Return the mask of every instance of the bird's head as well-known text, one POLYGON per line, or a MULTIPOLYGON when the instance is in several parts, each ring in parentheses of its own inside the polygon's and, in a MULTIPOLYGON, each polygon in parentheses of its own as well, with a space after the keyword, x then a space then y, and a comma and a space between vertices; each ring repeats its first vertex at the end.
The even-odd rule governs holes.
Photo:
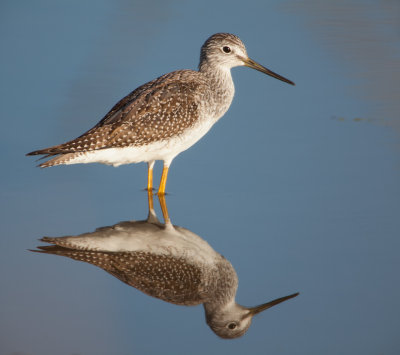
POLYGON ((255 307, 245 307, 233 302, 227 305, 222 310, 215 310, 212 312, 206 313, 206 319, 207 323, 210 327, 220 338, 231 339, 240 337, 246 333, 251 324, 253 316, 280 303, 297 296, 300 293, 296 293, 291 295, 285 296, 255 307))
POLYGON ((227 33, 217 33, 208 38, 201 48, 200 64, 199 65, 200 70, 205 67, 211 66, 215 67, 215 66, 226 69, 230 69, 237 66, 246 66, 264 73, 294 86, 293 82, 277 74, 266 68, 249 58, 244 44, 237 36, 227 33))

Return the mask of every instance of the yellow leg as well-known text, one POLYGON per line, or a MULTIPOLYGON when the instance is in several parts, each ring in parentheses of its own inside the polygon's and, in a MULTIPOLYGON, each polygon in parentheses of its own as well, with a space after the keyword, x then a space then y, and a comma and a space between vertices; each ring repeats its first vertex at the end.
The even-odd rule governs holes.
POLYGON ((164 166, 160 183, 160 186, 158 191, 158 195, 164 195, 165 193, 166 181, 167 183, 168 169, 169 169, 167 165, 166 167, 164 164, 164 166))
POLYGON ((163 195, 158 195, 159 199, 160 205, 162 212, 165 224, 169 224, 170 222, 167 206, 164 193, 163 195))
POLYGON ((148 167, 148 181, 147 190, 151 192, 153 188, 153 166, 149 164, 148 167))

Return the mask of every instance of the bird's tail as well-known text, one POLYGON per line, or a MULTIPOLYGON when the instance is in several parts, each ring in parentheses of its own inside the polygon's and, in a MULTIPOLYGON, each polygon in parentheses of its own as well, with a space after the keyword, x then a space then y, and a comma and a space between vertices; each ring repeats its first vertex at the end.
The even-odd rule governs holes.
POLYGON ((39 167, 43 168, 55 166, 65 164, 69 162, 75 155, 76 157, 76 153, 69 153, 67 154, 62 154, 58 155, 51 159, 38 165, 39 167))
POLYGON ((62 145, 57 145, 34 151, 27 153, 26 156, 43 155, 49 156, 58 154, 62 153, 66 153, 66 152, 62 150, 62 145))
POLYGON ((53 245, 43 246, 38 246, 36 250, 32 249, 29 250, 33 252, 52 254, 65 255, 70 253, 74 251, 74 249, 69 248, 65 245, 63 245, 64 243, 64 239, 60 238, 44 237, 40 239, 41 242, 45 242, 53 245))
POLYGON ((37 160, 40 160, 52 157, 54 157, 38 165, 39 167, 43 168, 55 166, 65 164, 69 162, 72 158, 76 157, 78 153, 66 153, 64 154, 60 153, 55 153, 51 148, 47 148, 45 149, 39 150, 28 153, 27 156, 41 155, 45 155, 37 160))

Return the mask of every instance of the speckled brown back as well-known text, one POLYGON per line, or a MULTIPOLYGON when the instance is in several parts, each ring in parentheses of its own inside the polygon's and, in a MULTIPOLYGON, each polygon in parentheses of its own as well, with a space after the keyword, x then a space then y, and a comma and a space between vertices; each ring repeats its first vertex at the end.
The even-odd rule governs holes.
POLYGON ((200 304, 208 300, 206 287, 202 281, 202 272, 201 268, 189 263, 183 259, 175 258, 171 256, 153 254, 146 252, 108 252, 70 249, 59 246, 45 246, 40 248, 41 252, 65 256, 73 259, 90 263, 103 269, 125 283, 138 289, 146 294, 174 304, 183 305, 195 305, 200 304))
POLYGON ((117 103, 97 125, 79 137, 66 143, 29 153, 29 155, 45 154, 54 155, 96 150, 99 149, 132 146, 139 146, 166 139, 181 134, 187 129, 193 126, 201 114, 201 102, 207 95, 209 88, 206 80, 203 80, 201 73, 189 70, 181 70, 167 74, 139 87, 117 103))

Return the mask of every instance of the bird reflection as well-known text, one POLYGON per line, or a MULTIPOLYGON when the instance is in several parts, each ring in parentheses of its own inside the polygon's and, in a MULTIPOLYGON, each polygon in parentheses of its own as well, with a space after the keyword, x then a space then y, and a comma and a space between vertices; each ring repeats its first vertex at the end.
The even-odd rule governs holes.
POLYGON ((234 338, 242 336, 250 326, 253 316, 269 308, 298 295, 298 292, 255 307, 245 307, 234 302, 238 284, 237 275, 230 262, 217 252, 203 239, 187 229, 171 224, 164 196, 158 196, 165 223, 160 222, 154 210, 152 193, 148 192, 149 211, 147 220, 122 222, 111 226, 98 228, 93 232, 76 236, 58 237, 43 237, 41 241, 53 244, 49 246, 39 246, 35 252, 59 255, 86 262, 101 268, 125 283, 138 289, 146 294, 174 304, 189 306, 203 304, 208 326, 221 338, 234 338))

